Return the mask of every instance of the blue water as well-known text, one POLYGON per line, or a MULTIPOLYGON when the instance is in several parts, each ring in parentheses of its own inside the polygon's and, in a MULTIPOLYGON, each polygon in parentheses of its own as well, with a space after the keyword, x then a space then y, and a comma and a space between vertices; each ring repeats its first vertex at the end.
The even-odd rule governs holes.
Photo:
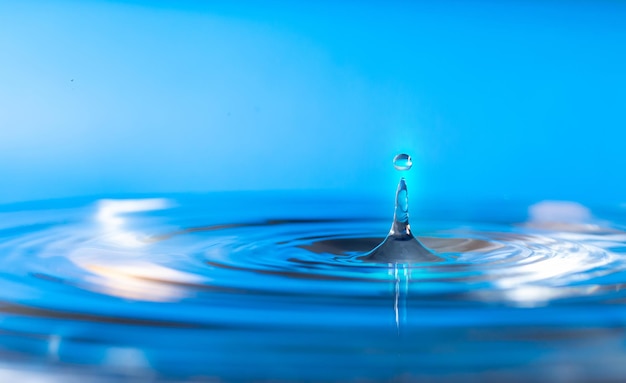
POLYGON ((617 380, 626 373, 625 323, 626 239, 624 208, 600 209, 569 202, 548 201, 499 205, 477 203, 457 207, 413 202, 411 229, 416 238, 442 261, 433 263, 370 262, 362 256, 382 242, 391 224, 392 201, 301 193, 267 193, 251 192, 74 199, 6 205, 0 209, 0 370, 3 378, 54 382, 89 381, 354 381, 426 379, 432 381, 562 381, 617 380))

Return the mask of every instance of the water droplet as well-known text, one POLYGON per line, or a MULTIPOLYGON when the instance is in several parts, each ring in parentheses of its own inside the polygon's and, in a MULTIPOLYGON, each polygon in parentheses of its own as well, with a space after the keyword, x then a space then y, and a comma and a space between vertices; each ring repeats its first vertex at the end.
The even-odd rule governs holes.
POLYGON ((402 153, 397 155, 396 155, 393 160, 393 164, 396 170, 404 171, 409 170, 412 166, 412 161, 410 155, 402 153))

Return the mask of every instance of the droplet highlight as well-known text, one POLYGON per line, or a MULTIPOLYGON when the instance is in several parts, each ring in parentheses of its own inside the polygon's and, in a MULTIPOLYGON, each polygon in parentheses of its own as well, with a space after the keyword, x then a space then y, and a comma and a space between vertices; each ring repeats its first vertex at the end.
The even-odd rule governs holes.
POLYGON ((412 165, 412 161, 410 155, 402 153, 397 155, 396 155, 393 160, 393 164, 395 169, 401 171, 405 171, 411 169, 412 165))

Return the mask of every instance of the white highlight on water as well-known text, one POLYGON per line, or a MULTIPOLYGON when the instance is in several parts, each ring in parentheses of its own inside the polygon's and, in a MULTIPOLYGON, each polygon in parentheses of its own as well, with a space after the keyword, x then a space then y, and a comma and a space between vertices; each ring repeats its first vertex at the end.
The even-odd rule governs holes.
POLYGON ((159 210, 169 208, 172 204, 169 199, 161 198, 152 198, 150 199, 122 199, 118 200, 108 199, 99 200, 95 219, 100 223, 102 230, 109 239, 116 244, 132 248, 144 246, 146 243, 140 239, 139 233, 135 233, 127 230, 123 227, 126 221, 124 214, 159 210))

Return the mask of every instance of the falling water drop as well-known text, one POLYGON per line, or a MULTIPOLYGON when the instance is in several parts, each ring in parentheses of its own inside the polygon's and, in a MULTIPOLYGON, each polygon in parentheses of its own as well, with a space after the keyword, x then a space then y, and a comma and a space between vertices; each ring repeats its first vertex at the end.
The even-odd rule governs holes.
MULTIPOLYGON (((406 262, 432 262, 441 261, 442 259, 432 253, 421 244, 413 235, 410 228, 409 219, 408 194, 405 178, 401 178, 398 184, 395 197, 395 208, 393 222, 390 230, 384 241, 366 255, 365 260, 377 262, 408 263, 406 262)), ((406 154, 398 154, 394 159, 394 167, 399 170, 408 170, 412 165, 410 156, 406 154)))
POLYGON ((409 170, 412 166, 412 161, 410 155, 402 153, 400 154, 399 154, 394 157, 393 164, 396 170, 404 171, 409 170))

